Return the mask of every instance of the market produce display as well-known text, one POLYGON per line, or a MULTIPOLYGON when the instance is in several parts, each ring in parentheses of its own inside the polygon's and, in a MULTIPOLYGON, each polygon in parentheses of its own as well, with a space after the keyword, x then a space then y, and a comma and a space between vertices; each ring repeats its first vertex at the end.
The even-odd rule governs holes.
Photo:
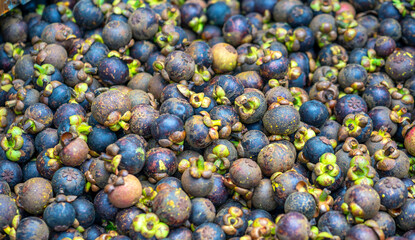
POLYGON ((415 1, 409 0, 115 0, 33 0, 0 16, 0 240, 141 240, 146 239, 193 240, 415 240, 415 1))

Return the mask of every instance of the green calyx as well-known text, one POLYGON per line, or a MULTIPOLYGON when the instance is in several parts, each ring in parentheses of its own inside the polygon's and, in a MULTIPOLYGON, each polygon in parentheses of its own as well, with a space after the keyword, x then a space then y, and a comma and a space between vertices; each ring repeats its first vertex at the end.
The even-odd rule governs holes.
POLYGON ((347 173, 347 179, 353 181, 354 185, 361 185, 365 184, 366 185, 373 186, 374 182, 373 179, 376 175, 375 171, 371 166, 369 161, 366 157, 362 156, 354 156, 351 161, 349 169, 347 173))
POLYGON ((15 126, 8 130, 8 131, 6 135, 1 140, 0 144, 2 148, 6 153, 6 157, 11 161, 18 161, 23 153, 20 149, 23 147, 24 141, 23 137, 22 136, 24 133, 22 129, 18 127, 15 126))
POLYGON ((404 4, 399 0, 392 0, 393 5, 399 12, 402 16, 403 17, 405 17, 406 16, 408 12, 404 4))
POLYGON ((254 97, 247 98, 245 95, 241 95, 235 99, 235 105, 239 107, 237 108, 239 113, 243 118, 247 118, 253 115, 254 114, 256 109, 258 109, 261 103, 260 99, 259 98, 254 96, 254 97))
POLYGON ((200 113, 203 117, 202 120, 204 125, 209 128, 209 136, 212 140, 216 140, 219 139, 219 134, 218 130, 221 125, 221 121, 220 119, 216 120, 212 120, 209 114, 205 111, 201 111, 200 113))
POLYGON ((161 16, 162 19, 164 23, 164 25, 170 25, 177 26, 179 22, 181 17, 180 15, 180 11, 178 11, 178 9, 174 7, 169 7, 162 11, 161 16))
POLYGON ((369 72, 374 72, 380 67, 384 66, 385 62, 386 61, 382 58, 376 56, 376 54, 375 50, 371 49, 369 49, 367 53, 367 56, 363 56, 360 64, 369 72))
POLYGON ((271 79, 268 81, 268 85, 272 88, 276 87, 281 86, 280 82, 276 79, 271 79))
POLYGON ((45 125, 39 122, 32 119, 27 119, 24 123, 23 127, 24 131, 28 131, 30 133, 37 133, 41 131, 45 128, 45 125))
POLYGON ((195 68, 195 73, 192 78, 192 81, 196 84, 194 85, 198 86, 202 85, 205 82, 209 81, 211 79, 211 75, 207 68, 205 66, 201 65, 197 65, 195 68))
POLYGON ((0 78, 1 90, 8 92, 13 86, 11 83, 12 83, 13 79, 12 75, 8 74, 9 73, 0 72, 0 78))
POLYGON ((365 128, 369 121, 369 117, 366 116, 362 114, 357 114, 353 115, 348 115, 344 120, 343 126, 339 129, 339 141, 345 141, 347 137, 353 137, 355 138, 359 136, 363 132, 363 128, 365 128))
POLYGON ((139 202, 135 205, 139 208, 145 211, 145 212, 149 212, 152 206, 152 203, 154 199, 157 195, 157 191, 152 188, 153 187, 145 187, 144 189, 143 187, 141 198, 140 196, 139 202))
POLYGON ((363 223, 364 221, 363 216, 364 218, 364 212, 362 208, 359 205, 354 202, 348 204, 344 202, 341 206, 341 208, 343 212, 346 216, 348 222, 350 223, 354 223, 358 224, 359 223, 363 223))
POLYGON ((230 166, 230 162, 227 157, 230 155, 229 150, 225 145, 219 144, 213 148, 212 153, 208 154, 207 159, 207 161, 212 162, 215 167, 217 168, 217 172, 220 174, 225 174, 227 170, 228 170, 230 166))
POLYGON ((45 6, 44 4, 38 4, 36 7, 35 12, 41 16, 43 15, 43 13, 45 6))
POLYGON ((338 46, 332 46, 330 49, 330 50, 333 55, 332 59, 333 65, 336 69, 340 70, 344 68, 347 64, 348 58, 347 54, 343 52, 342 48, 341 48, 338 46))
POLYGON ((258 48, 251 46, 253 47, 250 47, 246 50, 248 51, 245 57, 245 63, 250 64, 254 64, 257 60, 262 54, 258 48))
POLYGON ((332 12, 335 12, 339 10, 340 9, 340 5, 338 0, 325 1, 323 0, 313 0, 310 5, 310 8, 315 11, 318 12, 322 11, 321 12, 329 14, 332 12))
POLYGON ((399 105, 395 105, 389 115, 390 119, 395 123, 399 123, 398 124, 402 123, 406 121, 409 122, 410 120, 408 116, 403 116, 407 113, 407 109, 404 107, 401 108, 399 105))
POLYGON ((319 29, 319 32, 317 32, 316 36, 318 43, 319 47, 321 48, 327 45, 328 45, 337 39, 337 33, 332 24, 328 23, 322 23, 319 29))
POLYGON ((412 158, 409 158, 410 163, 409 174, 411 177, 414 176, 415 176, 415 157, 410 157, 412 158))
POLYGON ((75 86, 71 92, 71 97, 70 102, 73 103, 82 103, 87 97, 87 93, 89 89, 88 84, 83 82, 84 83, 79 83, 76 85, 75 86))
POLYGON ((311 234, 310 239, 315 240, 340 240, 340 237, 332 235, 331 233, 327 232, 321 232, 318 228, 317 226, 312 226, 310 232, 311 230, 311 234))
POLYGON ((354 17, 352 13, 347 11, 345 11, 343 12, 337 16, 336 17, 336 23, 339 28, 339 33, 344 33, 347 29, 351 29, 356 27, 357 25, 358 27, 358 23, 354 18, 354 17))
POLYGON ((294 80, 298 78, 302 74, 302 70, 301 69, 298 65, 298 64, 295 60, 291 60, 289 66, 289 68, 287 74, 289 80, 294 80))
POLYGON ((179 33, 172 31, 163 27, 161 31, 158 32, 155 36, 155 40, 154 40, 160 48, 164 49, 165 51, 170 52, 175 50, 175 47, 174 47, 178 42, 180 38, 180 37, 179 33))
POLYGON ((155 237, 157 239, 162 239, 167 237, 169 233, 169 229, 168 225, 160 221, 157 215, 153 213, 145 213, 141 214, 140 214, 135 217, 132 223, 133 228, 131 229, 135 232, 138 232, 146 238, 151 238, 155 237))
POLYGON ((248 239, 261 239, 268 240, 274 239, 274 237, 276 233, 276 224, 270 220, 266 218, 256 218, 249 226, 247 230, 247 232, 251 238, 248 239))
POLYGON ((53 165, 60 165, 61 163, 60 159, 59 154, 56 150, 55 148, 48 148, 45 155, 49 158, 48 165, 49 167, 53 165))
POLYGON ((75 20, 73 14, 73 13, 69 7, 69 2, 58 2, 56 4, 58 8, 59 13, 63 16, 61 17, 62 21, 73 21, 75 20))
POLYGON ((323 190, 303 181, 301 181, 297 184, 296 189, 300 192, 306 192, 312 195, 314 198, 317 204, 317 208, 314 216, 318 216, 318 215, 323 213, 328 212, 334 203, 332 196, 330 196, 330 191, 325 188, 323 190))
POLYGON ((6 233, 9 237, 11 239, 16 239, 16 230, 19 224, 22 217, 17 211, 16 214, 13 218, 12 221, 11 226, 7 226, 3 228, 4 233, 6 233))
POLYGON ((13 44, 9 42, 8 42, 4 44, 4 51, 8 56, 9 57, 13 58, 16 60, 23 56, 24 52, 23 48, 21 47, 20 43, 13 44))
POLYGON ((267 49, 265 50, 264 51, 264 56, 259 58, 256 62, 257 65, 261 65, 269 62, 273 60, 277 60, 281 58, 282 57, 282 53, 279 51, 274 51, 267 49))
POLYGON ((205 162, 202 156, 198 157, 200 158, 194 157, 189 159, 190 163, 189 174, 194 178, 202 178, 209 179, 211 178, 213 173, 216 171, 216 167, 210 162, 205 162))
MULTIPOLYGON (((253 46, 247 48, 247 53, 245 53, 238 55, 238 63, 239 65, 246 64, 250 64, 248 65, 255 64, 258 59, 263 56, 263 50, 253 46)), ((266 44, 263 44, 263 49, 265 49, 269 47, 270 46, 265 46, 268 44, 264 43, 266 44)))
POLYGON ((204 93, 194 93, 190 95, 189 102, 194 108, 200 108, 198 107, 207 108, 210 106, 211 102, 211 98, 207 97, 204 96, 204 93))
POLYGON ((312 128, 308 129, 304 127, 302 127, 296 132, 295 137, 294 144, 295 148, 299 151, 302 150, 306 142, 311 138, 316 136, 316 133, 311 129, 312 128))
POLYGON ((129 69, 129 75, 131 78, 135 76, 139 72, 141 65, 140 61, 136 59, 133 59, 132 62, 127 64, 129 69))
POLYGON ((165 2, 165 0, 145 0, 149 5, 151 7, 161 4, 165 2))
POLYGON ((141 0, 128 0, 127 3, 133 10, 135 10, 139 8, 143 8, 146 7, 145 3, 141 0))
POLYGON ((128 122, 131 118, 131 112, 129 111, 125 112, 122 116, 120 112, 116 111, 111 113, 110 113, 108 117, 107 116, 107 121, 105 121, 104 125, 108 127, 109 127, 109 129, 113 131, 117 131, 121 129, 127 130, 129 129, 129 125, 128 122))
POLYGON ((220 86, 215 86, 213 93, 213 97, 216 101, 218 104, 223 105, 231 105, 231 104, 230 100, 226 97, 226 93, 224 89, 220 86))
POLYGON ((325 153, 320 157, 320 161, 314 167, 313 171, 316 175, 317 176, 316 181, 319 185, 326 187, 331 185, 336 181, 336 177, 340 174, 340 168, 336 163, 336 157, 334 154, 330 153, 325 153))
POLYGON ((359 94, 357 93, 361 92, 365 90, 365 84, 362 82, 355 82, 350 85, 350 86, 345 88, 344 91, 349 94, 359 94))
POLYGON ((35 71, 34 76, 37 78, 36 83, 39 87, 43 87, 45 85, 49 84, 51 81, 51 76, 55 71, 55 69, 53 65, 49 64, 44 64, 42 65, 34 64, 35 71))
POLYGON ((8 114, 7 108, 3 107, 0 107, 0 128, 4 128, 3 129, 7 127, 8 123, 8 122, 7 118, 8 114))
POLYGON ((185 159, 183 159, 179 162, 178 166, 178 170, 181 174, 182 173, 189 168, 190 168, 191 165, 189 160, 185 159))
POLYGON ((377 169, 383 171, 388 171, 393 169, 400 154, 399 150, 392 146, 386 148, 382 149, 381 149, 375 152, 374 157, 377 163, 376 166, 377 169))
POLYGON ((393 99, 400 100, 405 104, 412 104, 414 103, 414 99, 409 90, 409 89, 403 87, 402 84, 398 84, 398 86, 393 88, 389 88, 389 93, 391 94, 392 98, 393 99))
POLYGON ((307 36, 306 31, 303 29, 296 29, 291 33, 290 31, 284 39, 285 45, 290 52, 295 51, 297 51, 301 48, 300 43, 304 41, 306 36, 307 36))
POLYGON ((216 120, 212 120, 210 116, 206 111, 203 111, 199 113, 203 116, 203 123, 204 123, 206 127, 212 128, 221 126, 221 121, 220 119, 216 120))
POLYGON ((203 31, 204 25, 207 21, 207 19, 206 15, 203 14, 202 16, 198 17, 194 17, 188 24, 191 29, 198 34, 199 34, 203 31))
POLYGON ((236 207, 230 207, 228 211, 228 213, 223 216, 223 221, 224 225, 222 226, 222 230, 228 235, 234 235, 237 233, 238 229, 242 227, 244 225, 244 221, 241 217, 243 216, 243 212, 240 208, 236 207))
POLYGON ((300 107, 301 107, 303 103, 309 100, 307 93, 304 93, 304 90, 300 88, 295 87, 291 87, 290 90, 290 92, 294 99, 293 100, 294 107, 295 107, 298 111, 300 107))
POLYGON ((92 128, 85 120, 81 115, 74 115, 70 117, 69 116, 70 126, 71 124, 69 131, 75 134, 86 142, 87 140, 87 136, 92 130, 92 128))

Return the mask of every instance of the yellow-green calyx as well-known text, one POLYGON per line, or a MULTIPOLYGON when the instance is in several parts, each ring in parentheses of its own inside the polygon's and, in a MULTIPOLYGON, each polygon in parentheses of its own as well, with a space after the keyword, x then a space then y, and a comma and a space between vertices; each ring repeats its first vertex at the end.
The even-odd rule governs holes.
POLYGON ((176 48, 175 46, 177 45, 180 39, 180 35, 172 29, 173 25, 166 25, 155 35, 154 40, 161 49, 161 53, 166 56, 169 52, 170 53, 177 49, 176 48))
POLYGON ((216 171, 220 174, 224 174, 230 166, 230 162, 227 157, 230 155, 229 150, 226 145, 220 144, 213 148, 212 153, 208 154, 207 159, 207 161, 212 162, 214 166, 219 170, 216 171))
POLYGON ((290 92, 294 99, 293 102, 294 106, 298 111, 302 104, 309 100, 308 94, 301 88, 295 87, 291 87, 290 90, 290 92))
POLYGON ((327 13, 336 12, 339 10, 340 10, 340 5, 338 0, 330 0, 326 1, 322 0, 313 0, 310 4, 310 6, 314 11, 319 12, 327 13))
POLYGON ((8 123, 7 117, 9 113, 8 114, 7 108, 3 107, 0 107, 0 126, 1 130, 7 127, 8 123))
POLYGON ((2 138, 0 143, 2 148, 6 153, 6 156, 9 160, 14 161, 18 161, 23 152, 22 152, 21 148, 23 147, 24 141, 23 137, 21 136, 25 133, 24 132, 21 128, 15 126, 8 130, 6 135, 2 138))
POLYGON ((20 43, 13 44, 9 42, 8 42, 4 44, 3 49, 5 53, 6 53, 8 57, 14 58, 16 60, 23 56, 24 52, 24 51, 20 43))
POLYGON ((146 212, 150 212, 150 211, 152 207, 152 202, 157 195, 157 191, 155 190, 151 187, 145 187, 144 189, 143 187, 141 198, 140 196, 139 202, 135 205, 139 208, 145 211, 146 212))
POLYGON ((276 233, 276 224, 267 218, 256 218, 250 225, 247 229, 247 235, 248 233, 251 238, 249 239, 259 239, 270 240, 274 239, 274 237, 276 233))
POLYGON ((319 47, 322 48, 325 46, 330 44, 337 39, 337 34, 336 30, 333 25, 327 22, 323 23, 322 23, 316 35, 319 47))
POLYGON ((330 153, 324 153, 320 158, 320 160, 314 167, 313 173, 317 175, 316 182, 320 185, 326 187, 331 185, 336 181, 336 177, 340 174, 340 168, 336 163, 336 157, 334 154, 330 153))
POLYGON ((269 62, 273 60, 277 60, 281 58, 283 56, 281 52, 279 51, 274 51, 267 49, 265 50, 264 51, 264 56, 258 59, 256 62, 257 65, 261 65, 269 62))
POLYGON ((216 85, 214 88, 213 95, 212 95, 214 99, 215 99, 218 104, 229 105, 231 105, 231 103, 229 99, 227 98, 225 90, 220 86, 216 85))
POLYGON ((392 146, 385 146, 384 149, 381 149, 375 152, 374 157, 377 163, 376 168, 382 171, 388 171, 394 168, 394 167, 396 163, 396 159, 399 158, 400 154, 399 150, 392 146))
POLYGON ((390 119, 395 123, 399 123, 399 124, 404 122, 405 121, 410 122, 410 118, 407 116, 403 116, 407 113, 407 109, 404 107, 400 107, 399 105, 395 105, 389 115, 390 119))
POLYGON ((44 64, 42 65, 34 64, 35 71, 34 73, 34 77, 36 77, 36 83, 39 87, 43 87, 50 83, 51 81, 51 75, 54 74, 55 70, 54 66, 50 64, 44 64))
POLYGON ((216 171, 216 167, 210 162, 205 162, 202 156, 198 157, 193 157, 189 159, 190 163, 189 174, 194 178, 202 178, 209 179, 211 178, 213 173, 216 171))
POLYGON ((206 82, 207 82, 211 79, 211 75, 209 71, 205 66, 201 65, 197 65, 196 67, 195 65, 195 74, 193 75, 192 80, 196 86, 199 86, 206 82))
POLYGON ((248 99, 245 95, 241 95, 235 99, 235 105, 239 107, 237 108, 239 113, 243 118, 247 118, 253 115, 254 114, 256 109, 258 109, 261 103, 260 99, 257 97, 251 97, 248 99))
POLYGON ((363 128, 365 128, 369 121, 369 117, 363 114, 358 113, 360 114, 348 114, 344 120, 343 125, 339 130, 339 134, 338 135, 339 141, 345 141, 348 137, 352 137, 356 138, 360 136, 362 134, 363 128))
POLYGON ((339 70, 343 69, 347 64, 348 58, 348 57, 345 51, 343 51, 344 49, 337 45, 330 47, 330 50, 333 56, 331 60, 332 60, 333 63, 335 68, 339 70))
POLYGON ((255 64, 255 63, 258 59, 264 55, 264 53, 262 49, 258 49, 257 47, 252 46, 247 48, 247 53, 245 53, 238 55, 238 65, 247 64, 252 65, 250 64, 255 64))
POLYGON ((26 119, 28 120, 24 121, 23 129, 28 132, 31 133, 35 134, 41 131, 45 128, 45 125, 33 119, 26 119))
POLYGON ((295 148, 299 151, 302 150, 306 142, 311 138, 316 136, 316 135, 315 131, 310 128, 307 129, 306 127, 302 127, 296 132, 295 137, 294 144, 295 148))
POLYGON ((242 220, 243 212, 240 208, 236 207, 230 207, 228 211, 228 213, 223 216, 223 221, 224 225, 222 226, 222 230, 228 235, 235 235, 237 232, 239 228, 243 227, 244 223, 244 222, 243 218, 242 220))
POLYGON ((16 214, 13 218, 12 221, 11 226, 7 226, 3 228, 3 230, 10 238, 11 239, 16 239, 16 230, 19 224, 22 217, 17 211, 16 214))
POLYGON ((374 72, 385 64, 385 60, 381 58, 376 56, 376 53, 374 49, 369 49, 367 52, 367 56, 363 56, 360 64, 369 72, 374 72))
POLYGON ((70 117, 69 116, 70 126, 69 132, 75 133, 75 134, 86 142, 87 140, 87 135, 92 131, 92 127, 88 125, 88 124, 85 120, 81 115, 74 115, 70 117))
POLYGON ((353 182, 354 185, 366 185, 373 186, 374 182, 373 179, 376 175, 376 171, 372 168, 369 161, 367 157, 361 156, 354 156, 351 161, 349 169, 347 173, 347 179, 353 182))
POLYGON ((297 191, 302 192, 306 192, 312 195, 314 198, 317 204, 317 208, 314 216, 316 217, 326 212, 328 212, 334 203, 334 199, 330 196, 330 191, 325 188, 323 190, 303 181, 300 181, 297 185, 296 187, 297 191))
POLYGON ((400 83, 397 87, 389 88, 389 93, 390 93, 393 100, 400 100, 402 103, 407 104, 413 104, 414 102, 414 98, 411 94, 409 90, 409 89, 403 87, 400 83))
POLYGON ((328 232, 321 232, 318 228, 317 226, 312 226, 310 230, 311 230, 310 239, 315 240, 339 240, 342 239, 338 236, 335 236, 328 232))
POLYGON ((82 103, 85 99, 92 101, 93 95, 93 93, 92 92, 88 92, 89 88, 87 83, 83 82, 84 83, 79 83, 75 85, 75 86, 71 92, 71 96, 70 103, 82 103))
POLYGON ((155 237, 157 239, 162 239, 167 237, 169 233, 169 229, 168 225, 160 221, 157 215, 153 213, 148 213, 144 214, 140 214, 135 217, 132 224, 133 228, 132 228, 134 232, 138 232, 146 238, 151 238, 155 237))
POLYGON ((357 203, 353 202, 349 204, 345 203, 344 202, 341 206, 341 210, 342 209, 347 218, 347 221, 351 223, 363 223, 364 221, 363 216, 364 218, 364 212, 363 210, 357 203))
POLYGON ((411 157, 410 159, 409 157, 410 163, 409 173, 411 177, 414 176, 415 176, 415 157, 411 157))
POLYGON ((188 25, 192 28, 192 30, 198 34, 199 34, 203 31, 204 25, 207 21, 208 20, 205 14, 201 15, 203 16, 197 17, 192 18, 188 25))
POLYGON ((210 106, 212 100, 211 99, 211 98, 205 96, 204 93, 194 93, 190 95, 189 102, 194 108, 200 108, 198 107, 207 108, 210 106))
POLYGON ((205 126, 209 128, 209 135, 212 140, 215 140, 219 139, 219 135, 218 130, 221 125, 221 121, 220 119, 216 120, 212 120, 210 116, 210 114, 205 111, 201 111, 200 113, 203 117, 203 122, 205 126))
POLYGON ((181 18, 180 11, 175 7, 168 7, 164 10, 163 10, 160 16, 165 25, 172 25, 177 26, 179 22, 180 24, 181 18))
POLYGON ((110 130, 115 131, 117 131, 122 128, 122 129, 126 130, 130 129, 129 128, 128 120, 129 121, 131 117, 131 112, 129 111, 125 112, 122 116, 120 112, 116 111, 113 111, 115 112, 110 113, 107 118, 107 121, 105 121, 104 125, 110 128, 110 130))

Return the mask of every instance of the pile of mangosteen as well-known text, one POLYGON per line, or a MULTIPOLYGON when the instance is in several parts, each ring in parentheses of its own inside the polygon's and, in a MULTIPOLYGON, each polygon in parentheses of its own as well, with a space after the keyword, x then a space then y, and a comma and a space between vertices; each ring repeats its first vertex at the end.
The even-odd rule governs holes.
POLYGON ((216 240, 229 239, 236 240, 415 240, 415 117, 414 104, 415 82, 415 2, 411 0, 81 0, 33 0, 0 17, 0 240, 140 240, 145 239, 216 240))

